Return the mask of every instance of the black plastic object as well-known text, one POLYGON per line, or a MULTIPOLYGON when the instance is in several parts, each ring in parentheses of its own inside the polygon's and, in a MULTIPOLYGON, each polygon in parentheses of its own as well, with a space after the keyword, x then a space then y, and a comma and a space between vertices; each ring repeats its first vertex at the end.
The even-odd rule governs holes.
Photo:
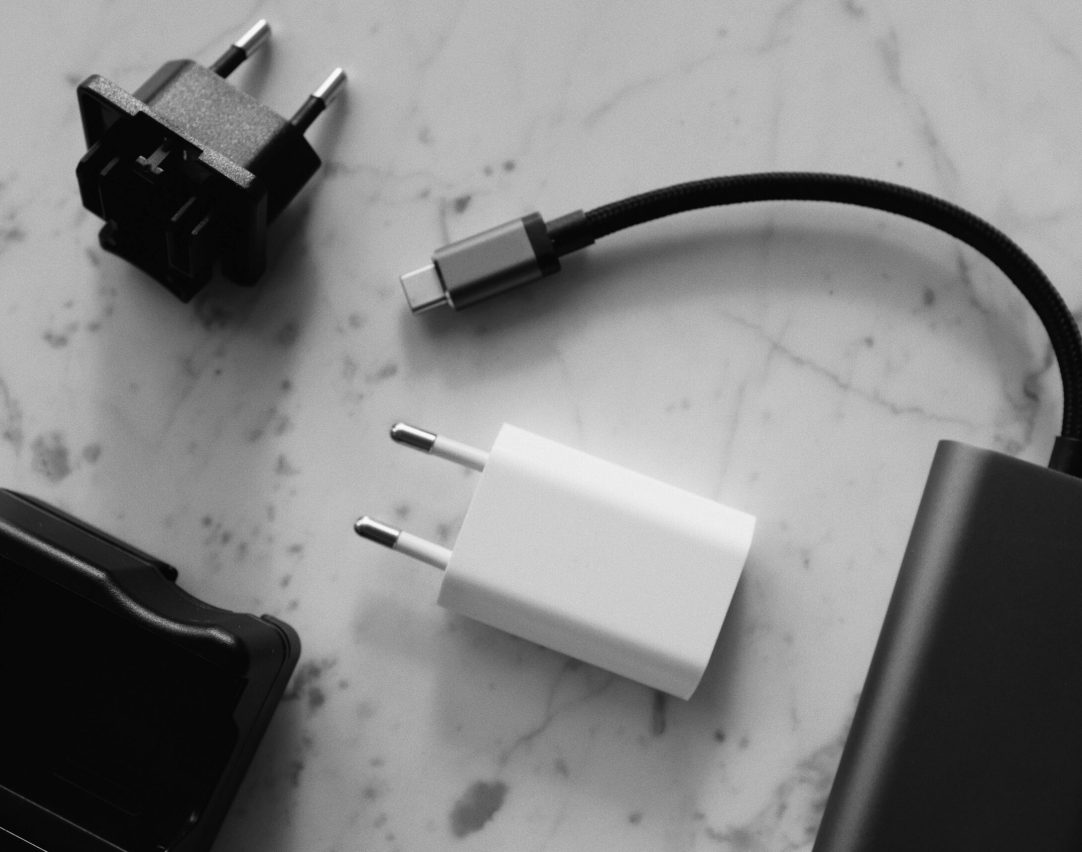
POLYGON ((1082 847, 1082 480, 1000 454, 944 441, 938 449, 813 852, 1000 852, 1078 852, 1082 847))
POLYGON ((302 134, 319 110, 302 110, 289 121, 222 79, 240 62, 235 44, 211 70, 191 60, 169 61, 132 94, 96 74, 78 86, 77 94, 88 151, 76 168, 83 206, 107 222, 100 232, 100 245, 149 273, 185 302, 207 283, 218 261, 224 274, 240 284, 252 284, 262 275, 266 262, 267 228, 317 170, 321 161, 302 134))
POLYGON ((209 848, 293 670, 300 650, 295 630, 272 617, 232 613, 205 604, 177 588, 173 568, 35 499, 0 489, 0 642, 3 649, 3 697, 0 701, 0 847, 55 852, 198 852, 209 848))

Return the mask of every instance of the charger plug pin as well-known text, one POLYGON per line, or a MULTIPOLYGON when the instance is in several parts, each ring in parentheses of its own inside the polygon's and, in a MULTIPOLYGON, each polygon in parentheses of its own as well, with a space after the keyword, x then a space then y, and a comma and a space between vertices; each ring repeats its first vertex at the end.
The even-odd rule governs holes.
POLYGON ((327 107, 343 89, 347 80, 347 75, 342 67, 337 67, 331 73, 306 100, 290 120, 290 124, 295 127, 303 133, 327 107))
POLYGON ((271 33, 271 27, 265 19, 261 19, 229 46, 226 50, 215 62, 208 66, 209 70, 224 78, 228 77, 242 62, 249 58, 265 44, 271 33))
POLYGON ((390 436, 395 442, 450 461, 479 472, 484 470, 488 460, 488 453, 458 441, 400 422, 391 427, 390 436))
POLYGON ((361 537, 445 571, 451 557, 451 551, 439 545, 393 527, 364 515, 354 523, 354 531, 361 537))
MULTIPOLYGON (((393 527, 364 515, 354 523, 354 531, 360 536, 445 571, 452 555, 452 551, 439 545, 393 527)), ((390 436, 395 442, 456 463, 472 470, 483 471, 488 460, 488 453, 454 440, 399 421, 391 427, 390 436)))

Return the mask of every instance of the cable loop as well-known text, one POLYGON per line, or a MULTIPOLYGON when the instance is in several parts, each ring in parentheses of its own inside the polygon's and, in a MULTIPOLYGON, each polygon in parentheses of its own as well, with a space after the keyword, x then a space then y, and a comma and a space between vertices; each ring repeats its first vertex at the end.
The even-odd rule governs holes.
POLYGON ((1082 439, 1082 343, 1077 324, 1056 288, 1023 249, 996 227, 955 204, 920 191, 892 183, 856 176, 800 172, 796 173, 762 173, 713 178, 676 185, 637 195, 588 211, 581 220, 553 235, 557 256, 617 231, 684 211, 760 201, 817 201, 854 205, 892 213, 921 222, 957 238, 988 258, 1012 281, 1038 315, 1050 339, 1061 374, 1064 399, 1062 434, 1066 439, 1082 439))

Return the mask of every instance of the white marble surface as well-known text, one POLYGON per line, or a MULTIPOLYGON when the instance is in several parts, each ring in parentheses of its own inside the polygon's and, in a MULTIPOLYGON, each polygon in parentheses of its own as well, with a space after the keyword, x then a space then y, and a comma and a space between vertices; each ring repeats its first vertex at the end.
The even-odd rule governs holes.
POLYGON ((985 261, 923 227, 862 211, 784 205, 690 215, 614 238, 568 263, 561 282, 462 314, 416 319, 405 311, 396 279, 442 243, 535 209, 550 217, 679 180, 760 169, 844 170, 914 185, 973 208, 1015 237, 1048 272, 1076 311, 1082 304, 1082 5, 1054 0, 611 2, 346 2, 194 3, 101 2, 8 4, 1 44, 3 131, 0 135, 0 483, 45 498, 176 564, 183 588, 224 607, 278 614, 300 631, 304 656, 215 848, 223 850, 794 850, 810 848, 937 439, 954 438, 1044 461, 1060 416, 1058 378, 1038 324, 1021 299, 985 261), (485 446, 506 420, 756 513, 758 534, 737 598, 699 692, 686 704, 444 612, 435 605, 439 573, 354 538, 351 521, 367 511, 449 544, 469 500, 472 476, 390 444, 385 429, 400 418, 485 446), (254 292, 221 281, 188 307, 96 245, 99 222, 81 209, 73 172, 83 146, 73 86, 94 71, 132 90, 166 58, 210 59, 259 16, 274 24, 271 48, 233 75, 236 83, 288 114, 335 63, 350 71, 349 93, 308 135, 327 165, 275 230, 274 269, 254 292))

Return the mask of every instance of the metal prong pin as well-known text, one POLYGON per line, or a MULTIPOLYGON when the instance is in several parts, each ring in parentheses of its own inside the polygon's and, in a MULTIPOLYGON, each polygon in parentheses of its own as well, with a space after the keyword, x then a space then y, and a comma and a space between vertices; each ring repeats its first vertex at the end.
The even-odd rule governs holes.
POLYGON ((341 92, 347 81, 347 75, 343 68, 337 67, 330 74, 305 101, 289 121, 303 133, 314 121, 341 92))
POLYGON ((488 453, 458 441, 400 422, 391 427, 391 438, 396 442, 453 462, 476 471, 483 471, 488 460, 488 453))
POLYGON ((266 43, 271 33, 271 27, 265 19, 261 19, 229 46, 226 50, 208 69, 225 78, 244 61, 249 58, 266 43))
POLYGON ((390 526, 364 515, 354 523, 354 530, 358 535, 442 570, 446 569, 452 554, 450 550, 439 545, 390 526))

